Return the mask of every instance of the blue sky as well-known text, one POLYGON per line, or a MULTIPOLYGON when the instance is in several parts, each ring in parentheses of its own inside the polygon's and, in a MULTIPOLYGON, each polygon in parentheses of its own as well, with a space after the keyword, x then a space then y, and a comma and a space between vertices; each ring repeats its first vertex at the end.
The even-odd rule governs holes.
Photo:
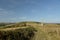
POLYGON ((0 0, 0 22, 14 22, 27 21, 39 21, 40 23, 40 21, 52 23, 60 23, 60 0, 0 0))

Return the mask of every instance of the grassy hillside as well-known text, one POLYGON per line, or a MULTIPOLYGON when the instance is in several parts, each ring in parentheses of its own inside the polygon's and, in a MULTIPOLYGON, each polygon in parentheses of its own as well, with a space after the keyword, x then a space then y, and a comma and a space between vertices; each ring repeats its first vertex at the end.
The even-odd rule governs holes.
POLYGON ((9 25, 3 26, 5 27, 0 27, 0 40, 32 40, 33 36, 34 38, 35 33, 37 30, 33 27, 29 25, 26 25, 25 21, 24 23, 17 23, 9 25))
POLYGON ((0 40, 31 40, 32 37, 33 39, 33 37, 35 33, 34 33, 36 30, 34 28, 30 27, 26 28, 22 28, 14 30, 5 30, 7 31, 3 30, 0 30, 0 40))
POLYGON ((7 25, 16 24, 14 23, 0 23, 0 28, 3 27, 5 27, 7 25))
MULTIPOLYGON (((7 25, 1 28, 0 28, 0 31, 3 32, 4 35, 4 32, 7 32, 9 34, 9 32, 11 32, 11 34, 13 34, 13 35, 20 35, 17 33, 19 31, 20 33, 22 33, 21 35, 24 34, 25 36, 23 36, 29 38, 29 39, 23 39, 23 38, 21 39, 21 36, 20 37, 18 36, 18 38, 16 36, 12 36, 17 39, 16 40, 18 39, 18 40, 60 40, 60 24, 44 23, 44 25, 42 27, 40 22, 20 22, 20 23, 15 23, 16 24, 7 25), (32 36, 29 38, 29 36, 27 34, 30 34, 30 32, 34 34, 34 36, 32 36), (26 29, 28 30, 26 31, 26 29), (36 32, 36 30, 38 31, 36 32), (27 28, 28 28, 28 29, 27 28), (23 32, 23 33, 22 32, 23 32), (14 33, 14 34, 13 33, 14 33), (20 39, 19 39, 20 38, 20 39)), ((15 40, 15 39, 10 39, 10 37, 8 38, 9 40, 15 40)))

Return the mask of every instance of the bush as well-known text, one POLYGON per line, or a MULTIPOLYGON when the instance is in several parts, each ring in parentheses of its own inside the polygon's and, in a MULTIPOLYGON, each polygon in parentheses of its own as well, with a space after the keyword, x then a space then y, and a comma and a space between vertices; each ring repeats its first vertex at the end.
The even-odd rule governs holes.
POLYGON ((32 27, 28 27, 28 28, 17 29, 13 31, 14 30, 6 31, 0 31, 0 40, 29 40, 34 37, 35 33, 37 30, 36 29, 32 27))

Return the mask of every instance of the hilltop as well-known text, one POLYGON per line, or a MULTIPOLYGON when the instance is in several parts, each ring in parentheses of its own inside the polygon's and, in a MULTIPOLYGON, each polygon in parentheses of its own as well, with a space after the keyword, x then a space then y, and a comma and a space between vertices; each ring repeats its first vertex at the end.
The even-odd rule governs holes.
MULTIPOLYGON (((60 40, 60 24, 54 23, 44 23, 43 27, 42 25, 41 27, 41 22, 21 22, 17 23, 6 25, 5 26, 0 28, 1 31, 15 31, 13 30, 17 31, 16 30, 18 31, 19 29, 23 29, 23 30, 27 28, 29 28, 31 30, 30 28, 33 28, 35 30, 36 28, 37 31, 34 36, 31 40, 60 40)), ((21 30, 21 32, 22 32, 22 31, 21 30)), ((28 32, 29 32, 29 31, 28 30, 28 32)), ((25 34, 25 33, 24 32, 24 34, 25 34)))
POLYGON ((13 23, 0 23, 0 27, 5 28, 17 27, 30 26, 28 25, 33 26, 32 24, 35 24, 33 25, 38 24, 42 24, 40 22, 36 22, 31 21, 27 22, 23 22, 13 23))

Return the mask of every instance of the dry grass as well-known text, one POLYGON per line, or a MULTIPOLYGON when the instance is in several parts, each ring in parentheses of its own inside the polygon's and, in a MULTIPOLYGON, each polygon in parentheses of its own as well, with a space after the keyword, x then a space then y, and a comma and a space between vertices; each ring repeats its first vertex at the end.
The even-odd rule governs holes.
POLYGON ((36 40, 60 40, 60 25, 54 24, 46 24, 43 26, 41 26, 37 24, 38 26, 38 30, 39 32, 36 34, 38 34, 38 38, 36 40), (38 33, 41 32, 43 34, 38 33), (39 29, 39 28, 40 28, 41 29, 39 29), (40 31, 39 30, 42 30, 40 31), (44 38, 45 38, 46 39, 44 39, 44 38))
MULTIPOLYGON (((44 26, 40 26, 42 25, 39 23, 33 23, 29 22, 31 23, 27 22, 25 26, 29 26, 28 25, 33 27, 37 29, 37 33, 35 35, 33 39, 30 40, 60 40, 60 24, 44 24, 44 26)), ((18 25, 21 26, 20 24, 16 25, 14 26, 18 26, 18 25)), ((22 22, 22 24, 23 24, 23 23, 22 22)))

